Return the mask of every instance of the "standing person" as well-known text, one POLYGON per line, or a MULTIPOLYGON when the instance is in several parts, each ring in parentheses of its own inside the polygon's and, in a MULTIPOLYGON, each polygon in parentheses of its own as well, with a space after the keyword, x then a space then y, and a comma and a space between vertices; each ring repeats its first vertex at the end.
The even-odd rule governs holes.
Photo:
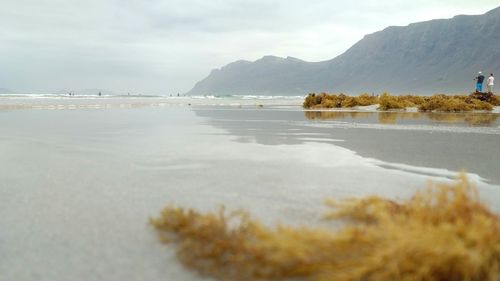
POLYGON ((476 80, 476 92, 482 92, 482 85, 484 80, 484 76, 480 70, 478 73, 478 76, 473 80, 476 80))
POLYGON ((491 73, 489 78, 487 79, 487 83, 488 93, 493 93, 494 83, 494 78, 493 73, 491 73))

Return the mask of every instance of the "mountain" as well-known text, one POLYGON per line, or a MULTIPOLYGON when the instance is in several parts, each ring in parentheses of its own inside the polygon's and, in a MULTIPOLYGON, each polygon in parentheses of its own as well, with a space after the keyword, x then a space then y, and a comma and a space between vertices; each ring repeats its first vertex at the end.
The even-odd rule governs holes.
POLYGON ((462 93, 471 91, 474 87, 473 77, 481 70, 487 76, 491 72, 500 74, 500 7, 483 14, 472 16, 460 15, 450 19, 442 19, 410 24, 403 27, 393 26, 366 36, 341 55, 331 60, 319 62, 308 62, 292 57, 283 58, 268 56, 253 62, 241 60, 212 71, 209 76, 197 83, 188 94, 239 94, 302 95, 311 92, 342 92, 352 94, 367 92, 379 93, 385 91, 396 94, 407 93, 422 94, 445 93, 462 93))
POLYGON ((0 95, 10 95, 19 94, 19 93, 6 88, 0 88, 0 95))

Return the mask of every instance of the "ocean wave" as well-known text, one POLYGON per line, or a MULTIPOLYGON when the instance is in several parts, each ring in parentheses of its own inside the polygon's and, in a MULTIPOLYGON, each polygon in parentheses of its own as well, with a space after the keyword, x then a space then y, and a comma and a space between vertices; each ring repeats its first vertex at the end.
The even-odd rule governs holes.
POLYGON ((269 95, 166 95, 144 94, 103 94, 100 96, 97 94, 76 94, 71 96, 68 94, 61 94, 47 93, 43 94, 31 93, 15 93, 11 94, 0 94, 0 98, 20 98, 33 99, 56 98, 87 98, 91 99, 96 98, 154 98, 177 99, 183 98, 184 99, 219 99, 256 100, 294 100, 298 99, 302 100, 306 96, 269 95))

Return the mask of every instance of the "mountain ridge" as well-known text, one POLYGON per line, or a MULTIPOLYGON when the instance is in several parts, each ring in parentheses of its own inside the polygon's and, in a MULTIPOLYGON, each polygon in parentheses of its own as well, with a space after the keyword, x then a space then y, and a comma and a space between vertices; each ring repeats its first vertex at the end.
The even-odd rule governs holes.
POLYGON ((500 6, 482 15, 457 15, 450 19, 437 19, 410 24, 406 26, 389 26, 382 30, 366 35, 343 53, 333 59, 317 62, 308 62, 297 58, 287 57, 266 56, 253 62, 240 60, 213 71, 204 79, 198 82, 188 94, 304 94, 310 92, 343 92, 351 94, 366 92, 374 92, 378 93, 386 91, 397 94, 407 93, 424 94, 465 92, 473 89, 473 77, 478 71, 498 73, 500 69, 500 44, 500 6))

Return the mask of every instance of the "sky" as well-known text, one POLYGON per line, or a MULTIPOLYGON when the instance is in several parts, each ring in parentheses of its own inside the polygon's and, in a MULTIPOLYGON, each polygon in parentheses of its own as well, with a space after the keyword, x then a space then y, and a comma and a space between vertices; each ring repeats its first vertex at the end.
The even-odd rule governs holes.
POLYGON ((482 14, 500 5, 500 0, 376 0, 354 1, 326 0, 93 0, 0 0, 0 87, 20 92, 47 93, 70 90, 91 89, 106 89, 115 93, 170 94, 187 92, 199 81, 207 76, 211 70, 241 59, 253 61, 267 55, 290 56, 309 61, 329 60, 342 53, 366 35, 393 25, 405 26, 411 23, 439 18, 449 18, 459 14, 482 14))

